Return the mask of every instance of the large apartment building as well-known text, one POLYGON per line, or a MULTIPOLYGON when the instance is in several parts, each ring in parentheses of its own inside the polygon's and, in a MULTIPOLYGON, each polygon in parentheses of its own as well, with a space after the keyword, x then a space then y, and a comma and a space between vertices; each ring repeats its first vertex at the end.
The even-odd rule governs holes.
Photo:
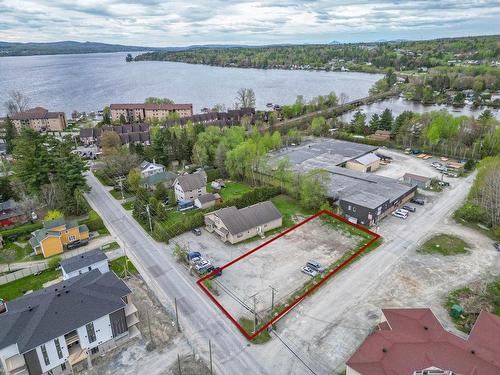
POLYGON ((176 113, 180 118, 192 116, 193 114, 193 104, 155 104, 133 103, 127 104, 110 104, 111 116, 111 121, 119 121, 122 115, 123 115, 127 123, 134 122, 139 122, 150 119, 165 119, 170 115, 176 113))
POLYGON ((95 268, 51 286, 5 303, 6 311, 0 314, 0 363, 6 375, 72 374, 74 369, 86 363, 90 366, 93 357, 115 347, 130 338, 140 334, 137 325, 139 321, 136 307, 131 302, 131 289, 111 271, 102 273, 99 268, 95 268))
POLYGON ((30 128, 39 131, 63 131, 67 126, 66 118, 64 112, 50 112, 46 109, 42 107, 36 107, 25 111, 14 114, 10 117, 14 125, 18 131, 23 128, 30 128))

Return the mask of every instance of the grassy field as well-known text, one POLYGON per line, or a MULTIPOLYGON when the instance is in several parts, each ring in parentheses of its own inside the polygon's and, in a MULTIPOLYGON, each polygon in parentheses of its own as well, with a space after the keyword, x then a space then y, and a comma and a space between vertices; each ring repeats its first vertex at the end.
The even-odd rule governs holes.
MULTIPOLYGON (((267 330, 263 330, 253 341, 252 339, 252 343, 257 344, 262 344, 268 342, 271 338, 270 334, 267 330)), ((253 322, 251 319, 241 318, 239 322, 246 332, 251 335, 253 332, 253 322)), ((259 327, 256 328, 259 329, 259 327)))
POLYGON ((295 224, 294 217, 298 216, 302 216, 305 218, 314 214, 314 212, 306 210, 300 206, 298 201, 286 195, 281 195, 271 198, 272 202, 280 212, 282 215, 282 220, 283 224, 281 229, 289 228, 295 224))
MULTIPOLYGON (((117 190, 112 189, 114 190, 110 190, 110 194, 116 199, 118 200, 122 200, 122 192, 117 190)), ((134 196, 130 193, 125 191, 123 191, 123 195, 124 199, 125 199, 133 197, 134 196)))
POLYGON ((115 250, 120 248, 120 245, 115 241, 112 242, 107 244, 106 244, 102 246, 102 250, 106 252, 109 251, 115 250))
POLYGON ((45 270, 39 276, 32 275, 16 280, 6 284, 0 285, 0 298, 7 300, 11 300, 23 295, 25 291, 34 290, 38 290, 42 288, 44 283, 55 279, 61 276, 61 272, 54 270, 45 270))
POLYGON ((110 262, 112 271, 113 271, 117 274, 116 275, 122 278, 126 276, 125 268, 125 264, 127 261, 127 270, 129 275, 136 275, 140 273, 138 271, 133 264, 126 256, 122 256, 110 262))
POLYGON ((122 203, 122 207, 126 210, 130 211, 133 210, 134 205, 134 201, 132 200, 122 203))
MULTIPOLYGON (((251 190, 253 189, 250 186, 240 182, 232 182, 229 181, 225 182, 225 187, 221 189, 219 193, 223 199, 224 200, 225 200, 238 197, 251 190)), ((208 190, 212 192, 215 191, 209 186, 207 186, 208 190)))
POLYGON ((1 250, 0 248, 0 263, 6 264, 11 263, 36 260, 43 259, 42 255, 33 255, 33 250, 29 243, 23 244, 20 247, 17 243, 7 242, 1 250))
POLYGON ((428 254, 438 254, 446 256, 449 255, 454 255, 467 253, 470 247, 471 246, 457 236, 445 234, 438 234, 426 241, 418 251, 418 252, 428 254))

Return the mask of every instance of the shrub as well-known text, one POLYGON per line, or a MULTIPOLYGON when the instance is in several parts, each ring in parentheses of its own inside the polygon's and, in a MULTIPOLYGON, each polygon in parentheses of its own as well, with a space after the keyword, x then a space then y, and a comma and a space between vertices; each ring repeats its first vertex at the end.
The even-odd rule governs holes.
POLYGON ((469 222, 481 222, 484 220, 485 216, 484 210, 480 207, 469 202, 466 203, 456 211, 454 215, 456 219, 462 219, 469 222))
POLYGON ((207 182, 209 183, 217 179, 222 178, 218 169, 208 169, 207 171, 206 169, 207 177, 207 182))
POLYGON ((12 235, 19 236, 24 235, 28 235, 32 232, 43 227, 43 225, 40 221, 36 223, 30 224, 24 224, 8 229, 0 231, 0 236, 1 234, 4 238, 5 237, 12 235))
POLYGON ((88 218, 84 220, 79 221, 80 226, 81 225, 86 225, 89 229, 89 231, 97 231, 100 229, 105 228, 105 226, 103 222, 101 217, 93 210, 91 210, 88 215, 88 218))
POLYGON ((58 267, 61 261, 61 257, 60 256, 56 256, 49 259, 48 264, 48 268, 53 270, 54 269, 58 267))

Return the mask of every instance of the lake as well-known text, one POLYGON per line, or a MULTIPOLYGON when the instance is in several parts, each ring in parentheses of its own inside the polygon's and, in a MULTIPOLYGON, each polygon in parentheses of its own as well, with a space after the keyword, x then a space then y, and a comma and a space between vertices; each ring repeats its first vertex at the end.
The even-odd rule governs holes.
MULTIPOLYGON (((372 114, 376 113, 380 115, 386 108, 392 110, 394 117, 400 114, 406 110, 421 113, 446 109, 454 116, 458 116, 462 115, 478 117, 487 107, 474 109, 469 106, 467 106, 460 108, 455 108, 451 106, 441 105, 425 105, 405 100, 401 98, 392 98, 368 105, 362 106, 357 109, 362 110, 367 116, 367 120, 368 122, 372 114)), ((356 111, 357 110, 346 113, 340 117, 341 119, 347 122, 351 121, 356 111)), ((488 108, 497 119, 500 119, 500 112, 498 109, 488 108)))
POLYGON ((243 87, 254 88, 258 108, 265 109, 266 103, 285 104, 293 103, 298 95, 303 95, 307 99, 333 91, 338 94, 345 92, 351 100, 366 96, 372 84, 383 76, 376 74, 348 72, 325 72, 226 68, 170 62, 125 62, 126 53, 102 53, 96 54, 7 57, 0 57, 0 115, 5 113, 3 105, 10 90, 19 90, 31 98, 31 106, 42 106, 52 111, 63 111, 69 115, 73 110, 84 111, 96 111, 111 103, 142 102, 147 96, 167 97, 178 103, 193 103, 195 112, 219 103, 231 108, 234 103, 237 90, 243 87))

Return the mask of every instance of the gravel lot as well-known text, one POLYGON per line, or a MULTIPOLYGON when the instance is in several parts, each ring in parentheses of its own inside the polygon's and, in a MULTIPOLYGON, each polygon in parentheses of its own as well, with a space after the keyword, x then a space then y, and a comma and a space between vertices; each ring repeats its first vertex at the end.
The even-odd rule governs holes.
MULTIPOLYGON (((230 313, 236 317, 250 314, 248 309, 253 309, 253 295, 256 295, 256 310, 262 312, 271 308, 271 286, 275 288, 275 303, 285 299, 304 284, 311 277, 301 272, 301 268, 310 260, 316 260, 326 267, 338 260, 348 250, 355 248, 362 237, 350 236, 334 229, 319 218, 315 218, 245 258, 225 269, 222 276, 216 279, 215 286, 219 294, 217 298, 230 313)), ((216 264, 221 265, 251 249, 255 248, 262 240, 255 241, 249 244, 235 246, 222 243, 215 235, 203 231, 202 236, 185 238, 183 242, 193 250, 198 249, 216 264)))

